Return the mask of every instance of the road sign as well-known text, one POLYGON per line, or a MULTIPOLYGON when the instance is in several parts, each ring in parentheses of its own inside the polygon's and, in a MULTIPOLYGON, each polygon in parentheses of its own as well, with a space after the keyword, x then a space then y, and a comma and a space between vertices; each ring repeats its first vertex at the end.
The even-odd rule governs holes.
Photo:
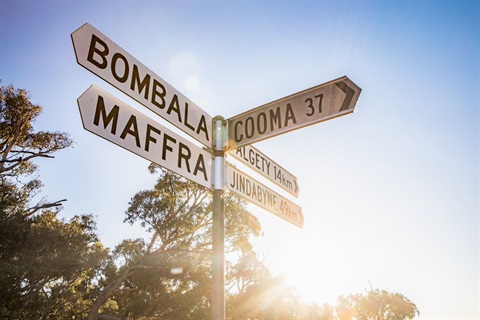
POLYGON ((301 207, 292 202, 254 179, 232 166, 228 164, 226 166, 226 187, 231 191, 243 198, 274 214, 283 219, 303 229, 304 219, 301 207))
POLYGON ((297 93, 258 107, 228 119, 228 148, 231 149, 247 145, 284 133, 330 119, 352 113, 361 91, 361 89, 345 76, 343 77, 297 93))
POLYGON ((212 148, 212 117, 207 113, 160 77, 92 26, 88 22, 71 34, 77 61, 81 65, 123 92, 209 148, 212 148))
POLYGON ((298 197, 299 188, 298 185, 297 178, 271 159, 252 146, 248 145, 230 151, 228 154, 245 164, 271 181, 296 197, 298 197))
POLYGON ((114 97, 93 84, 88 90, 77 99, 83 124, 85 129, 140 156, 199 184, 210 189, 212 188, 212 157, 210 153, 159 124, 145 115, 114 97))

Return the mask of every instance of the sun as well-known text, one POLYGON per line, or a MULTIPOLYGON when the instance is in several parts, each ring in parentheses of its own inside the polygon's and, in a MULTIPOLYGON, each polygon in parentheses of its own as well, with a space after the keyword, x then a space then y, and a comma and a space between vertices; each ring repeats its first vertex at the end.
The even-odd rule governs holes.
POLYGON ((264 235, 256 241, 254 247, 259 256, 264 258, 265 264, 273 276, 280 275, 285 277, 285 281, 294 288, 296 293, 302 301, 308 303, 327 304, 334 304, 336 299, 340 296, 353 292, 351 286, 351 275, 348 274, 352 266, 340 266, 345 258, 336 248, 321 238, 315 230, 306 230, 297 228, 276 217, 264 217, 270 213, 260 212, 257 216, 261 222, 264 235))

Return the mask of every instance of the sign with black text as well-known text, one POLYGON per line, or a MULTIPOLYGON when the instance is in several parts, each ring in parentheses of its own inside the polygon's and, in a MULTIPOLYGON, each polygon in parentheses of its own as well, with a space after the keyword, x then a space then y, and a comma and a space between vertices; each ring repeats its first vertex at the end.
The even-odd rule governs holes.
POLYGON ((254 179, 232 166, 228 164, 226 166, 226 185, 227 189, 233 192, 237 195, 254 204, 303 229, 304 219, 301 207, 292 202, 254 179))
POLYGON ((360 93, 361 89, 346 77, 337 79, 283 98, 258 107, 228 119, 228 149, 233 149, 252 144, 259 141, 297 129, 348 114, 353 112, 360 93))
POLYGON ((71 34, 78 63, 163 118, 207 147, 212 148, 212 117, 207 113, 160 77, 92 26, 88 22, 71 34))
MULTIPOLYGON (((77 100, 84 128, 89 131, 142 157, 205 187, 213 190, 214 221, 225 214, 221 204, 221 195, 226 189, 293 224, 303 229, 304 219, 301 207, 224 161, 226 153, 297 198, 299 191, 297 178, 274 161, 252 146, 252 144, 281 134, 352 113, 362 90, 346 76, 321 84, 249 110, 226 120, 219 115, 214 119, 197 105, 155 73, 87 22, 71 34, 77 63, 152 111, 189 136, 183 137, 165 127, 96 86, 92 85, 77 100)), ((223 224, 216 222, 216 228, 222 228, 223 224)), ((217 274, 224 271, 220 265, 217 274)))
POLYGON ((89 131, 142 157, 201 185, 210 189, 212 188, 212 154, 159 124, 145 115, 109 94, 97 86, 93 85, 77 99, 84 128, 89 131))
POLYGON ((251 145, 247 145, 230 151, 228 154, 248 166, 291 194, 298 197, 299 189, 297 179, 296 177, 267 156, 251 145))

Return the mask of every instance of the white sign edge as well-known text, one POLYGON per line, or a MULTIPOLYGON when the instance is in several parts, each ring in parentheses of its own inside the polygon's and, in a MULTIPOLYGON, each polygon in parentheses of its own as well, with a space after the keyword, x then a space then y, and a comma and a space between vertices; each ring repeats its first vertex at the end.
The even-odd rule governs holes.
POLYGON ((77 104, 79 109, 83 127, 86 130, 105 140, 110 142, 148 161, 155 163, 168 170, 180 175, 185 178, 201 185, 209 189, 213 189, 212 185, 213 177, 213 159, 210 152, 194 144, 188 140, 155 121, 134 108, 105 91, 96 85, 91 85, 77 100, 77 104), (176 167, 171 165, 166 161, 160 162, 147 156, 137 153, 127 146, 112 140, 89 128, 86 124, 85 114, 82 112, 81 99, 88 94, 93 94, 92 91, 95 91, 94 95, 102 94, 120 107, 127 109, 136 116, 146 119, 156 127, 162 129, 162 134, 166 133, 170 136, 173 137, 185 145, 198 154, 202 154, 205 160, 208 179, 206 180, 199 179, 193 175, 181 171, 176 167))
POLYGON ((280 194, 266 186, 234 166, 226 162, 225 165, 225 179, 224 183, 226 187, 226 189, 238 196, 255 205, 294 225, 298 227, 303 229, 304 223, 304 217, 303 213, 302 208, 298 205, 280 194), (286 202, 290 205, 292 205, 298 209, 299 209, 300 219, 298 223, 295 221, 284 216, 275 210, 270 210, 267 206, 263 206, 259 203, 255 201, 241 193, 230 187, 228 182, 229 180, 228 176, 232 173, 230 170, 236 171, 245 176, 273 194, 281 200, 286 202))
POLYGON ((295 93, 259 106, 243 112, 227 119, 228 128, 232 122, 240 118, 245 117, 250 114, 254 113, 264 108, 267 108, 273 105, 278 104, 291 99, 308 92, 320 89, 327 86, 347 80, 353 84, 358 89, 353 96, 350 104, 353 105, 353 108, 344 110, 328 116, 317 119, 311 122, 296 125, 289 129, 279 130, 255 138, 238 143, 232 143, 233 140, 230 139, 230 129, 228 129, 228 140, 227 151, 229 151, 244 146, 253 144, 267 139, 310 126, 339 117, 353 113, 362 89, 358 86, 346 76, 341 77, 295 93))
POLYGON ((228 151, 227 156, 230 156, 244 164, 270 181, 287 192, 296 197, 298 197, 300 188, 299 189, 298 181, 297 177, 291 173, 269 157, 259 150, 252 145, 245 145, 228 151), (274 178, 275 174, 274 172, 273 175, 264 173, 264 172, 241 157, 237 155, 237 150, 241 148, 246 148, 248 147, 252 149, 257 153, 260 154, 267 159, 277 167, 279 168, 290 177, 286 180, 291 180, 294 185, 296 185, 296 192, 290 189, 279 182, 274 178))
MULTIPOLYGON (((178 122, 172 120, 173 117, 168 115, 164 112, 158 112, 156 107, 154 108, 126 90, 112 80, 99 74, 93 70, 87 67, 83 61, 85 58, 80 56, 77 48, 77 44, 80 48, 81 44, 75 42, 78 35, 86 32, 85 29, 91 29, 92 34, 97 33, 103 41, 107 41, 117 49, 116 51, 121 51, 123 55, 134 61, 137 67, 147 70, 149 74, 153 75, 155 78, 160 79, 162 84, 168 87, 168 91, 173 91, 176 95, 188 101, 189 109, 190 112, 201 112, 206 118, 206 128, 208 135, 211 135, 213 131, 212 117, 195 103, 157 74, 146 66, 109 38, 89 23, 85 23, 75 31, 71 33, 71 37, 77 62, 80 65, 97 76, 150 110, 161 117, 165 120, 178 128, 185 133, 201 143, 208 148, 212 149, 212 138, 214 137, 209 136, 209 140, 203 139, 187 130, 185 125, 178 126, 178 122)), ((79 41, 87 41, 82 37, 78 37, 79 41)))

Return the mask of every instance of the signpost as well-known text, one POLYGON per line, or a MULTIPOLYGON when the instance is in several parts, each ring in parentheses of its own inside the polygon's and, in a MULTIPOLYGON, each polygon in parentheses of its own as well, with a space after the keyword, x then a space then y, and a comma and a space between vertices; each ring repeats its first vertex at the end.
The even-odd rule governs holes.
POLYGON ((85 129, 144 158, 210 189, 212 188, 212 157, 210 153, 154 121, 138 111, 112 96, 93 84, 87 91, 77 99, 83 124, 85 129))
POLYGON ((236 149, 229 152, 230 155, 241 162, 245 164, 271 181, 296 197, 298 197, 299 188, 298 185, 297 178, 267 156, 262 153, 257 149, 250 145, 248 145, 236 149))
POLYGON ((226 169, 226 187, 237 195, 257 205, 266 210, 291 223, 303 229, 304 219, 301 207, 290 201, 274 191, 232 166, 227 164, 226 169))
POLYGON ((251 144, 281 134, 300 128, 348 114, 353 112, 360 93, 362 90, 346 77, 343 77, 294 94, 258 107, 228 119, 228 149, 232 149, 251 144))
POLYGON ((78 64, 95 74, 169 122, 209 148, 212 144, 212 117, 168 83, 92 26, 88 22, 71 34, 78 64))
POLYGON ((226 120, 220 116, 213 118, 165 81, 92 26, 86 23, 71 35, 78 63, 154 112, 204 145, 209 149, 202 148, 173 132, 94 85, 77 99, 83 124, 85 129, 142 157, 212 190, 212 320, 225 320, 225 254, 224 250, 225 230, 225 209, 223 194, 226 189, 303 229, 304 219, 301 207, 229 164, 225 164, 225 154, 228 150, 231 155, 294 196, 298 196, 298 183, 296 177, 256 149, 250 144, 287 132, 353 112, 361 90, 346 76, 266 104, 226 120))

